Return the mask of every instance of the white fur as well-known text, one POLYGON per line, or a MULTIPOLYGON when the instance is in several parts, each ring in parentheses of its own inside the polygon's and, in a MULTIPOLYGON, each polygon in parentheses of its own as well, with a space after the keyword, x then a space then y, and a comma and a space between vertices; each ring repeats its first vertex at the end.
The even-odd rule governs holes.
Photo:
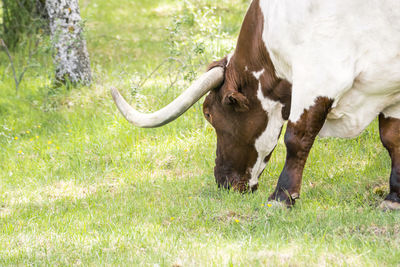
MULTIPOLYGON (((258 178, 261 173, 264 169, 266 165, 265 158, 272 152, 276 145, 278 141, 282 125, 283 125, 284 121, 282 117, 282 109, 283 105, 279 102, 273 101, 263 95, 261 84, 259 82, 259 88, 257 93, 257 97, 261 103, 262 107, 268 115, 268 124, 264 132, 256 139, 255 144, 255 148, 258 154, 258 157, 256 162, 250 171, 251 177, 249 184, 250 188, 259 183, 258 182, 258 178)), ((264 70, 259 72, 253 73, 256 78, 259 79, 264 70)))
POLYGON ((264 73, 265 69, 261 69, 263 70, 256 72, 252 72, 253 75, 258 81, 263 73, 264 73))
POLYGON ((228 54, 227 59, 227 63, 226 67, 228 67, 229 64, 233 55, 233 53, 229 53, 231 54, 228 54))
POLYGON ((398 104, 385 109, 383 112, 383 113, 385 117, 389 117, 393 118, 400 119, 400 103, 398 104))
POLYGON ((264 16, 264 25, 263 38, 278 76, 292 82, 292 102, 289 120, 294 123, 298 121, 305 110, 309 109, 318 97, 327 97, 334 100, 333 107, 320 133, 323 136, 352 137, 357 135, 381 112, 387 115, 400 116, 400 0, 337 0, 333 1, 313 0, 260 0, 260 6, 264 16))

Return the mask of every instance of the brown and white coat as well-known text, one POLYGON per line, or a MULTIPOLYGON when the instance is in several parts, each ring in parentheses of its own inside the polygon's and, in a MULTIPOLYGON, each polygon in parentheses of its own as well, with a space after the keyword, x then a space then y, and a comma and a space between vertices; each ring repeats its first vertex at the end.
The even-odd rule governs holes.
POLYGON ((340 0, 334 1, 312 0, 253 0, 244 19, 235 51, 225 58, 212 64, 207 72, 195 83, 196 93, 183 93, 190 96, 175 101, 157 114, 142 114, 132 109, 113 88, 113 95, 120 110, 131 123, 144 127, 160 126, 179 116, 206 92, 210 91, 203 105, 204 115, 217 131, 217 154, 214 172, 218 186, 232 187, 240 191, 257 188, 258 178, 264 169, 277 143, 283 124, 287 121, 285 140, 287 151, 286 161, 275 190, 270 199, 284 202, 290 206, 299 197, 303 168, 316 136, 354 137, 360 134, 378 115, 382 142, 389 152, 392 162, 392 171, 390 179, 390 192, 383 204, 383 208, 400 208, 400 2, 396 0, 340 0), (166 111, 175 113, 168 117, 162 116, 166 111))

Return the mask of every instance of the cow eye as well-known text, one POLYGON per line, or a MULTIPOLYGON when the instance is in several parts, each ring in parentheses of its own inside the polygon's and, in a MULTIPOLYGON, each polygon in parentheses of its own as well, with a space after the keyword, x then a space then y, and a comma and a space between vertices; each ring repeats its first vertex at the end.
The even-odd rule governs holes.
POLYGON ((207 112, 205 112, 204 115, 206 119, 210 121, 211 119, 211 114, 207 112))

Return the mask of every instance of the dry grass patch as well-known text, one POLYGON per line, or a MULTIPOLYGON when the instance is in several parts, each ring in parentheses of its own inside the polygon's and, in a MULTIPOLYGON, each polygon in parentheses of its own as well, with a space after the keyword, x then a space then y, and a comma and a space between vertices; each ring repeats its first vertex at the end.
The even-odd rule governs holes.
POLYGON ((73 181, 58 181, 50 185, 37 188, 33 190, 26 188, 4 192, 4 206, 0 208, 0 217, 6 217, 12 214, 18 206, 29 204, 40 205, 53 203, 59 200, 68 199, 74 201, 87 198, 101 190, 103 190, 109 193, 113 194, 118 191, 118 190, 124 182, 113 178, 105 178, 103 182, 98 182, 94 184, 87 185, 81 184, 77 184, 73 181))

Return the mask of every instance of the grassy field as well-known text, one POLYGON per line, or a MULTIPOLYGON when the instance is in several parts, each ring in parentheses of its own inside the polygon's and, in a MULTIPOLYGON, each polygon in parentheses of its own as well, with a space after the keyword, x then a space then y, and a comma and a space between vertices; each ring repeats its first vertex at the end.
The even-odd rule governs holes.
MULTIPOLYGON (((390 159, 380 142, 375 121, 360 137, 351 140, 337 139, 318 139, 305 168, 301 199, 292 210, 276 209, 266 206, 267 197, 273 190, 284 162, 285 152, 282 137, 261 179, 259 189, 255 194, 240 194, 217 189, 213 175, 216 136, 212 128, 202 117, 200 102, 175 122, 158 129, 137 129, 128 124, 117 111, 108 92, 109 87, 117 86, 134 105, 142 110, 154 110, 166 104, 183 90, 195 76, 203 71, 208 63, 228 53, 234 45, 248 2, 243 0, 202 1, 152 0, 132 1, 80 0, 81 8, 87 29, 87 38, 95 83, 89 88, 52 88, 53 71, 49 52, 43 51, 34 58, 40 66, 29 70, 21 85, 20 94, 16 94, 9 64, 4 52, 0 56, 0 266, 30 265, 153 266, 400 266, 400 213, 382 212, 377 207, 388 190, 390 159)), ((13 54, 20 70, 26 53, 21 51, 13 54)))

